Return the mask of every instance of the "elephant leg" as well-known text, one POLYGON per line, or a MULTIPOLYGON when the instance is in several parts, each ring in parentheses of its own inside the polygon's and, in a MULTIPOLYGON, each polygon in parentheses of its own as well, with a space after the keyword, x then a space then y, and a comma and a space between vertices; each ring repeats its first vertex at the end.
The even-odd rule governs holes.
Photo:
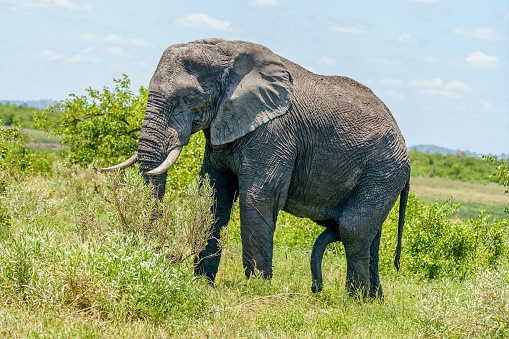
POLYGON ((237 178, 232 174, 228 174, 202 167, 201 177, 203 178, 208 175, 210 183, 213 188, 214 204, 210 209, 214 215, 214 222, 211 226, 211 237, 204 248, 195 259, 195 275, 205 275, 211 284, 214 282, 218 269, 222 251, 219 241, 222 228, 228 224, 230 217, 233 204, 236 198, 237 186, 237 178))
POLYGON ((347 267, 346 288, 351 296, 359 296, 362 298, 369 296, 370 287, 369 264, 370 262, 369 247, 362 243, 356 243, 344 242, 347 262, 347 267))
POLYGON ((268 206, 258 202, 249 202, 245 203, 241 194, 240 201, 241 233, 243 252, 242 251, 243 263, 246 277, 250 278, 254 276, 259 276, 268 279, 272 278, 273 237, 275 228, 275 217, 270 211, 272 206, 268 206))
POLYGON ((370 248, 370 263, 369 267, 370 279, 370 290, 369 297, 375 299, 383 299, 383 295, 382 286, 380 282, 378 267, 379 259, 379 251, 381 235, 381 228, 375 237, 375 238, 372 242, 370 248))
POLYGON ((288 188, 289 180, 284 180, 282 176, 275 178, 264 177, 258 178, 251 176, 251 181, 247 183, 241 184, 239 198, 241 229, 243 263, 246 275, 249 279, 254 276, 259 276, 268 279, 272 278, 273 240, 275 225, 278 213, 285 204, 288 188))

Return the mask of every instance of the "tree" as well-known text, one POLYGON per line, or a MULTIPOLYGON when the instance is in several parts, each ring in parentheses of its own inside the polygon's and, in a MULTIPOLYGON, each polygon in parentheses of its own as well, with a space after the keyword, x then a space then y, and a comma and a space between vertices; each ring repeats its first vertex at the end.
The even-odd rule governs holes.
POLYGON ((67 149, 66 154, 71 163, 86 166, 94 161, 105 163, 115 162, 131 155, 136 150, 138 138, 147 102, 148 90, 141 86, 137 94, 132 93, 130 89, 130 81, 125 73, 121 79, 114 79, 115 87, 112 91, 105 86, 101 92, 90 88, 86 89, 87 95, 79 96, 72 94, 66 99, 38 114, 37 114, 35 126, 61 138, 61 142, 67 149), (51 122, 49 118, 53 113, 57 113, 61 116, 58 122, 51 122))
MULTIPOLYGON (((495 164, 495 168, 496 172, 495 173, 491 175, 491 177, 496 178, 500 184, 504 186, 506 190, 505 191, 506 194, 509 194, 509 168, 507 163, 502 161, 498 160, 495 158, 488 156, 482 156, 483 160, 492 162, 495 164)), ((505 207, 505 211, 509 214, 509 207, 505 207)))

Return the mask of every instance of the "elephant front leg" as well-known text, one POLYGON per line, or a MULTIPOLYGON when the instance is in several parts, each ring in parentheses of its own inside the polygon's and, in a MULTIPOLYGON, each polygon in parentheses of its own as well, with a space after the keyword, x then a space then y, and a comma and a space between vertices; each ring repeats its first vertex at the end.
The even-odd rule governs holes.
POLYGON ((204 248, 195 259, 195 275, 205 275, 211 284, 214 282, 220 262, 221 254, 222 250, 219 242, 221 230, 228 224, 230 217, 233 204, 236 198, 237 184, 237 178, 232 175, 213 170, 205 170, 202 166, 202 171, 201 176, 203 181, 207 174, 213 189, 214 204, 210 207, 214 217, 214 222, 211 226, 211 236, 204 248))
POLYGON ((268 279, 272 278, 273 240, 277 210, 273 202, 269 199, 261 197, 254 198, 253 196, 248 197, 240 195, 240 204, 241 229, 243 265, 245 272, 246 278, 257 277, 262 277, 268 279))

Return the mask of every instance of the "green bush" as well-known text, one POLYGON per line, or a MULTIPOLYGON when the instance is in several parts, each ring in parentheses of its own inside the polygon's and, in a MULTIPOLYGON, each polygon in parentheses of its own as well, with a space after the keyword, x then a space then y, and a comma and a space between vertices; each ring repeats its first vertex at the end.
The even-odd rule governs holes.
MULTIPOLYGON (((490 178, 494 180, 506 188, 505 193, 509 195, 509 167, 507 162, 504 162, 488 156, 483 156, 482 159, 495 165, 495 173, 491 174, 490 178)), ((509 214, 509 206, 505 207, 505 212, 509 214)))
POLYGON ((75 313, 101 321, 150 320, 156 322, 170 317, 184 321, 204 311, 207 291, 206 282, 194 279, 190 256, 200 250, 208 236, 210 221, 211 190, 207 184, 199 186, 197 178, 186 191, 166 196, 163 206, 151 197, 150 191, 134 168, 118 173, 101 174, 91 168, 83 169, 77 166, 65 167, 57 163, 52 176, 29 175, 24 181, 17 181, 6 187, 0 198, 0 220, 1 224, 0 245, 0 304, 17 305, 40 311, 50 311, 56 307, 67 313, 75 313), (160 219, 151 225, 150 218, 154 209, 161 214, 160 219))
MULTIPOLYGON (((403 244, 403 268, 420 277, 431 279, 442 277, 449 277, 462 279, 468 276, 472 276, 480 270, 494 269, 509 252, 509 219, 492 219, 482 209, 477 217, 466 220, 457 220, 450 218, 459 210, 459 205, 450 201, 428 204, 417 200, 414 196, 410 195, 407 210, 403 244)), ((387 268, 392 264, 393 243, 396 238, 398 216, 396 207, 391 212, 384 227, 385 234, 382 246, 382 265, 387 268)))
POLYGON ((37 115, 35 126, 61 138, 61 143, 67 147, 66 154, 71 163, 85 167, 97 160, 101 164, 112 163, 130 156, 136 150, 140 129, 146 106, 148 94, 148 90, 141 86, 137 94, 132 93, 130 89, 130 81, 125 74, 121 79, 113 79, 116 85, 113 91, 105 87, 102 92, 90 88, 86 88, 87 96, 78 96, 71 94, 69 98, 62 101, 37 115), (49 118, 55 114, 59 114, 60 118, 56 124, 49 118))
POLYGON ((211 212, 212 200, 212 189, 206 180, 200 184, 198 177, 194 178, 185 189, 177 192, 173 191, 166 194, 162 202, 153 197, 150 188, 136 170, 130 168, 125 171, 112 173, 107 176, 107 185, 104 191, 104 199, 110 203, 106 205, 106 211, 115 216, 117 226, 119 230, 132 236, 144 238, 154 241, 158 253, 162 253, 174 262, 180 262, 199 253, 204 247, 210 236, 209 228, 213 221, 213 216, 211 212))
MULTIPOLYGON (((24 131, 18 128, 0 128, 0 170, 1 170, 10 175, 18 175, 24 173, 48 173, 51 169, 52 164, 55 158, 54 154, 45 152, 41 150, 28 147, 28 143, 30 139, 24 131)), ((4 176, 1 180, 5 180, 4 176)), ((0 120, 0 125, 3 123, 0 120)))

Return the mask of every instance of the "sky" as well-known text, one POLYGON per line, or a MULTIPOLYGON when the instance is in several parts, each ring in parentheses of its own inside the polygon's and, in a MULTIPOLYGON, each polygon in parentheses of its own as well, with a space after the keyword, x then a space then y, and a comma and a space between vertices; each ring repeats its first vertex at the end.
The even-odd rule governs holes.
POLYGON ((409 146, 428 144, 486 154, 509 153, 509 2, 505 0, 241 0, 134 1, 123 0, 0 0, 0 100, 35 100, 44 99, 63 100, 71 94, 82 95, 87 87, 98 89, 115 86, 113 80, 128 75, 135 93, 141 85, 147 87, 163 51, 170 45, 207 37, 215 37, 256 42, 316 73, 348 76, 370 87, 391 109, 409 146))

